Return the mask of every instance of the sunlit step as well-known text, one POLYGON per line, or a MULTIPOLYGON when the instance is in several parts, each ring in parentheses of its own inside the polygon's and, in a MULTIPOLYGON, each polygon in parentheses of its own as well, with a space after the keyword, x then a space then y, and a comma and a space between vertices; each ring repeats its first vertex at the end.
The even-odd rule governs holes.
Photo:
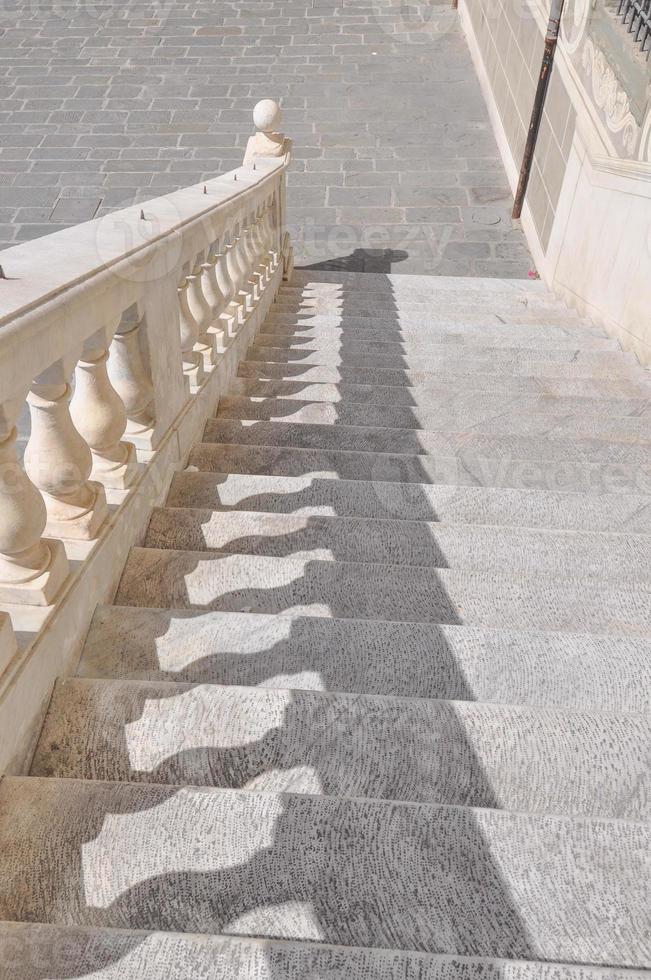
POLYGON ((330 289, 339 289, 360 291, 371 290, 375 293, 382 290, 388 295, 393 295, 397 292, 414 289, 425 290, 431 295, 438 295, 444 291, 462 291, 471 294, 486 294, 488 301, 494 292, 506 292, 518 295, 545 294, 551 295, 541 279, 515 279, 492 277, 471 277, 416 275, 393 273, 360 273, 341 270, 322 270, 295 268, 293 272, 290 285, 297 288, 330 289))
POLYGON ((259 980, 403 980, 414 977, 420 980, 570 980, 642 980, 642 972, 623 969, 578 966, 426 954, 408 951, 331 946, 312 942, 272 941, 182 933, 144 932, 93 927, 53 926, 44 924, 0 922, 0 977, 4 980, 36 980, 33 963, 47 963, 51 974, 58 977, 74 977, 79 980, 197 980, 204 977, 216 980, 255 978, 259 980))
POLYGON ((174 475, 167 501, 168 506, 206 508, 217 511, 243 511, 310 516, 346 517, 532 527, 570 530, 651 533, 651 495, 636 494, 557 492, 549 490, 520 490, 495 487, 464 487, 374 482, 361 480, 342 480, 314 477, 210 473, 183 471, 174 475))
POLYGON ((544 436, 550 438, 586 438, 651 443, 651 417, 608 417, 604 414, 562 413, 559 408, 555 413, 542 412, 527 414, 515 411, 516 406, 509 406, 508 399, 502 399, 502 408, 497 410, 491 398, 481 418, 481 398, 461 400, 456 405, 453 399, 426 408, 386 405, 342 404, 277 398, 261 399, 241 396, 228 396, 220 400, 217 416, 222 419, 289 422, 305 424, 347 425, 441 431, 472 427, 474 432, 502 435, 544 436))
POLYGON ((530 348, 586 349, 617 351, 621 349, 617 341, 572 327, 548 326, 504 325, 498 324, 475 327, 467 324, 445 327, 425 322, 417 325, 376 326, 374 322, 363 328, 355 322, 349 325, 344 321, 341 325, 298 322, 276 317, 266 320, 254 342, 259 346, 292 346, 316 349, 328 347, 350 349, 362 343, 372 347, 374 351, 391 353, 392 349, 425 349, 441 345, 457 347, 530 348))
MULTIPOLYGON (((321 380, 283 378, 283 365, 265 365, 264 374, 275 369, 276 377, 260 377, 255 365, 241 361, 238 376, 232 380, 230 394, 336 401, 359 402, 400 406, 427 406, 430 400, 493 396, 500 395, 502 400, 497 412, 506 404, 508 409, 514 398, 527 399, 526 405, 549 399, 576 399, 603 403, 603 409, 612 402, 614 416, 647 410, 651 393, 651 383, 644 380, 638 382, 614 378, 542 378, 503 374, 496 376, 494 372, 445 374, 418 380, 411 371, 405 379, 404 372, 395 384, 383 377, 369 381, 368 372, 348 372, 349 380, 331 379, 337 369, 326 369, 331 377, 321 380)), ((524 411, 541 410, 525 407, 524 411)))
POLYGON ((30 770, 33 776, 214 786, 270 792, 291 792, 471 806, 556 814, 645 820, 651 817, 647 756, 651 740, 651 715, 614 715, 529 707, 304 691, 145 682, 73 679, 57 683, 30 770))
POLYGON ((632 354, 614 351, 543 348, 539 350, 513 348, 469 347, 463 350, 444 344, 407 352, 398 351, 385 353, 362 345, 352 351, 330 348, 311 350, 271 346, 251 346, 246 353, 245 363, 278 363, 290 367, 303 366, 338 367, 343 366, 347 369, 383 370, 389 373, 404 372, 405 377, 441 373, 496 372, 555 377, 620 376, 647 381, 649 377, 632 354))
POLYGON ((651 712, 651 639, 581 634, 518 632, 457 626, 310 617, 154 609, 123 606, 99 606, 95 613, 78 671, 86 677, 123 678, 351 692, 400 696, 551 706, 592 710, 651 712))
MULTIPOLYGON (((480 432, 422 430, 310 423, 298 425, 287 422, 251 421, 219 418, 208 420, 203 437, 204 444, 212 443, 328 450, 419 455, 424 456, 458 456, 472 465, 491 458, 544 460, 557 463, 572 462, 587 465, 613 463, 648 469, 651 464, 651 455, 648 444, 584 437, 549 438, 543 435, 484 434, 480 432)), ((622 469, 622 484, 626 474, 622 469)))
POLYGON ((648 883, 651 872, 651 828, 648 823, 510 813, 495 810, 186 787, 13 777, 0 782, 0 846, 3 856, 0 896, 1 918, 83 925, 182 931, 292 939, 463 955, 641 967, 651 966, 651 939, 648 883))
MULTIPOLYGON (((304 479, 340 479, 378 483, 404 484, 407 488, 399 491, 414 498, 411 506, 429 508, 427 498, 421 497, 414 485, 434 484, 458 487, 483 487, 563 491, 596 494, 616 492, 637 497, 651 493, 651 472, 649 466, 604 459, 602 454, 582 459, 579 454, 572 459, 549 460, 549 451, 556 447, 565 448, 561 441, 549 441, 540 447, 541 458, 505 454, 499 456, 499 447, 487 445, 481 452, 442 450, 434 455, 418 455, 414 453, 370 452, 352 448, 345 450, 323 448, 305 449, 246 443, 238 437, 238 443, 202 443, 195 446, 189 457, 189 466, 205 472, 288 476, 304 479)), ((287 425, 288 432, 305 427, 287 425)))
POLYGON ((638 582, 608 583, 601 579, 556 578, 483 570, 401 566, 316 560, 306 556, 281 558, 212 552, 132 548, 117 592, 116 603, 128 605, 299 615, 472 625, 499 629, 568 631, 651 636, 651 584, 638 582))
POLYGON ((144 542, 146 547, 194 551, 213 550, 237 554, 373 563, 401 566, 430 566, 436 568, 494 569, 514 574, 519 570, 528 575, 593 578, 619 582, 628 581, 651 582, 651 536, 639 534, 557 530, 383 519, 351 518, 246 512, 217 512, 207 509, 165 507, 155 509, 144 542))
POLYGON ((540 329, 543 333, 549 327, 558 327, 594 337, 604 337, 604 333, 588 320, 579 318, 571 311, 560 307, 545 311, 530 309, 525 306, 512 307, 501 312, 493 310, 488 301, 476 302, 473 307, 430 304, 427 308, 413 309, 400 309, 392 305, 387 309, 362 310, 337 304, 316 309, 294 307, 272 306, 264 324, 294 324, 357 327, 362 329, 393 330, 399 327, 447 329, 521 327, 540 329))

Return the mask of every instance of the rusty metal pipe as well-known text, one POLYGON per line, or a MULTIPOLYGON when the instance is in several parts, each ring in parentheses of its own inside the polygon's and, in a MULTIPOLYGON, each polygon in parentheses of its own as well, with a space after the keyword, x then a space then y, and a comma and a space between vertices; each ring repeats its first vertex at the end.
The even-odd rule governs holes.
POLYGON ((552 0, 543 56, 522 163, 512 214, 512 218, 516 219, 520 218, 525 197, 530 178, 531 170, 547 94, 560 28, 560 24, 565 0, 552 0))

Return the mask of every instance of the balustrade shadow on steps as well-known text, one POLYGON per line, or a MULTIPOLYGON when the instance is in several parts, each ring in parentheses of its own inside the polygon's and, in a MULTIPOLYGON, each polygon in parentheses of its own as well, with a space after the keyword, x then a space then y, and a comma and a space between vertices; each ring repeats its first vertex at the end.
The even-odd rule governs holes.
MULTIPOLYGON (((170 750, 163 760, 140 758, 145 765, 128 769, 130 782, 155 784, 136 801, 118 790, 123 805, 116 811, 114 786, 98 786, 98 797, 85 808, 83 854, 67 845, 65 827, 79 818, 66 804, 64 783, 49 833, 42 833, 30 859, 35 869, 51 860, 50 843, 56 840, 65 868, 64 894, 75 906, 74 919, 88 924, 279 937, 286 917, 305 940, 339 944, 382 946, 517 959, 575 957, 572 941, 556 936, 558 947, 531 936, 536 913, 522 914, 512 884, 494 859, 482 812, 463 811, 463 836, 452 836, 433 814, 422 852, 410 837, 409 811, 393 804, 388 811, 359 802, 368 773, 337 771, 337 749, 348 740, 364 739, 364 720, 353 704, 350 715, 338 718, 330 705, 316 702, 308 712, 298 693, 286 692, 282 719, 253 742, 219 747, 210 744, 170 750), (214 804, 187 784, 245 789, 262 784, 267 773, 278 775, 279 766, 290 777, 295 768, 300 791, 348 798, 327 803, 340 838, 321 837, 319 826, 306 836, 302 797, 261 798, 261 818, 253 839, 243 839, 237 795, 214 804), (207 808, 222 840, 234 841, 242 859, 227 867, 150 873, 165 833, 175 833, 175 810, 190 802, 201 824, 201 810, 207 808), (347 873, 333 878, 332 851, 346 858, 347 873), (383 861, 378 865, 368 844, 379 838, 383 861), (111 865, 121 866, 128 853, 135 864, 114 875, 111 865), (411 897, 401 890, 406 870, 411 876, 411 897), (74 896, 76 881, 84 881, 85 896, 74 896)), ((240 589, 213 602, 198 603, 191 592, 174 591, 174 606, 196 611, 217 608, 273 611, 286 626, 287 638, 257 653, 247 680, 260 685, 280 672, 299 676, 318 671, 321 688, 334 691, 341 679, 328 677, 327 652, 307 649, 300 632, 309 608, 291 615, 300 581, 285 588, 240 589)), ((455 803, 497 809, 502 805, 465 735, 462 718, 451 708, 448 716, 450 741, 457 743, 476 793, 455 803)), ((129 742, 150 711, 166 716, 157 701, 178 701, 201 688, 192 683, 181 690, 144 688, 134 693, 124 724, 124 744, 117 758, 132 758, 129 742)), ((390 486, 398 512, 408 496, 409 510, 434 523, 439 518, 428 499, 419 500, 419 482, 401 483, 399 471, 390 486)), ((439 626, 437 658, 445 663, 455 698, 472 700, 476 697, 439 626)), ((157 677, 192 680, 197 670, 211 680, 217 667, 211 661, 164 674, 153 639, 148 666, 157 677)), ((426 740, 415 749, 409 800, 432 747, 426 740)), ((191 866, 198 858, 193 837, 170 842, 171 848, 191 866)), ((453 602, 443 602, 431 626, 464 622, 453 602)), ((274 539, 274 552, 290 555, 301 549, 301 537, 290 533, 274 539)), ((387 799, 395 800, 403 777, 385 756, 387 799)), ((285 971, 270 950, 261 974, 264 980, 287 980, 285 971)), ((88 756, 86 778, 101 778, 107 760, 101 752, 88 756)), ((64 964, 56 973, 50 964, 24 980, 76 976, 64 964)), ((88 954, 94 968, 109 966, 113 952, 99 945, 88 954)), ((176 720, 181 732, 202 727, 182 708, 176 720)), ((236 657, 221 653, 219 669, 227 681, 236 657)), ((122 937, 121 959, 145 938, 122 937)), ((344 980, 336 964, 318 973, 326 980, 344 980)), ((38 905, 27 898, 22 913, 39 918, 38 905)), ((385 509, 387 485, 382 479, 374 485, 385 509)), ((397 308, 394 321, 387 319, 387 330, 400 334, 397 308)), ((173 622, 180 612, 164 611, 161 622, 173 622)), ((246 553, 251 541, 233 542, 246 553)), ((445 590, 434 566, 428 572, 445 590)), ((298 508, 304 500, 300 493, 292 499, 298 508)), ((53 759, 62 747, 50 746, 53 759)), ((195 556, 195 566, 210 556, 195 556)), ((436 566, 447 564, 441 553, 436 566)), ((552 901, 556 883, 549 882, 552 901)), ((421 483, 430 482, 423 469, 421 483)), ((370 754, 367 765, 379 762, 370 754)))

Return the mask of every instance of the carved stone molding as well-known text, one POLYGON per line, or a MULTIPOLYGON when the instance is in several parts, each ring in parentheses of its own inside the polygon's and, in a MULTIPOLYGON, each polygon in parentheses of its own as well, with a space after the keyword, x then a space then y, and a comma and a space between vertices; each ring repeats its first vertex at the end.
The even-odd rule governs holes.
POLYGON ((651 101, 642 129, 642 135, 640 141, 639 153, 638 155, 640 161, 651 163, 651 101))
POLYGON ((592 0, 571 0, 565 7, 565 11, 561 23, 561 37, 565 48, 568 54, 574 54, 580 46, 584 36, 592 7, 592 0))
POLYGON ((620 137, 623 147, 628 155, 634 156, 638 142, 639 127, 631 111, 628 96, 621 87, 615 74, 603 53, 590 39, 586 39, 582 56, 583 69, 587 73, 595 103, 602 113, 605 122, 609 130, 620 137))

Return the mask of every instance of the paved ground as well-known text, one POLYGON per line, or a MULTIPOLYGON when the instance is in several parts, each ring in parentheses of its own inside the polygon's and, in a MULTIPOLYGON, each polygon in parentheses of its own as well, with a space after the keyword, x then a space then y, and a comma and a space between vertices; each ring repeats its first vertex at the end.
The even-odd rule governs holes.
POLYGON ((510 227, 510 194, 464 39, 449 6, 399 4, 396 0, 110 0, 6 0, 0 7, 0 247, 38 236, 111 209, 173 190, 239 164, 251 127, 251 107, 260 97, 279 97, 285 110, 285 130, 296 140, 296 159, 290 179, 290 218, 300 263, 334 262, 349 268, 465 275, 525 276, 532 265, 522 235, 510 227))

